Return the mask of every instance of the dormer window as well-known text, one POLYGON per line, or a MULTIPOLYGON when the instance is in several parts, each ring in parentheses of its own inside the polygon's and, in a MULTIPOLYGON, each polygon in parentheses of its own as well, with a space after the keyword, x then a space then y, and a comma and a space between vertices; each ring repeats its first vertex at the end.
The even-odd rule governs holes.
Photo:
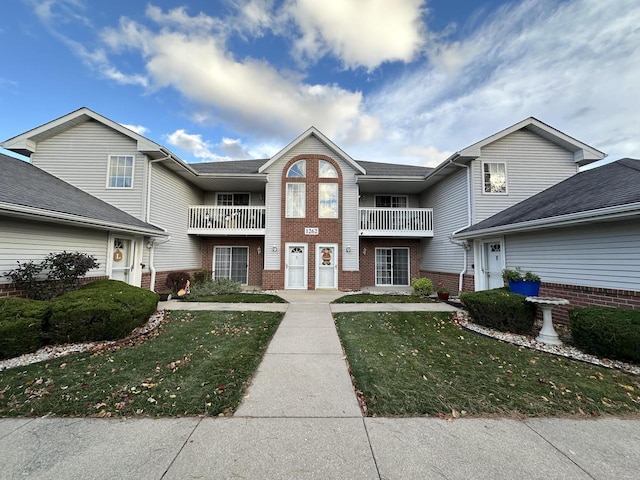
POLYGON ((291 166, 287 172, 287 178, 302 178, 306 177, 306 160, 299 160, 291 166))

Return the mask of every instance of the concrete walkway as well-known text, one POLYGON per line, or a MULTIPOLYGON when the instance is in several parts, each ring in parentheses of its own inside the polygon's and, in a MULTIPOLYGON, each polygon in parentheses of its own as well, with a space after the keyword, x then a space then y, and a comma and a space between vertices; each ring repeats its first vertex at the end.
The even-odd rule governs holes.
MULTIPOLYGON (((362 418, 355 396, 332 319, 331 311, 429 310, 445 304, 328 305, 337 292, 280 292, 291 304, 242 305, 206 304, 207 309, 250 310, 285 309, 285 317, 273 339, 242 404, 233 418, 111 419, 0 419, 0 479, 33 479, 239 479, 505 479, 520 478, 559 479, 636 479, 640 460, 640 420, 599 419, 589 420, 536 419, 526 421, 491 419, 459 419, 451 423, 435 418, 362 418)), ((203 309, 201 304, 179 303, 178 308, 203 309)))

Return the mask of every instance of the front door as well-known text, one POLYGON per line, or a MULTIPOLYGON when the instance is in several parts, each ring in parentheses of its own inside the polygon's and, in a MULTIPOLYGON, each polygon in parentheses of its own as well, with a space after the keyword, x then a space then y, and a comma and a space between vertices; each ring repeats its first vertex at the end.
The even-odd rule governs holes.
POLYGON ((285 277, 285 288, 290 289, 307 289, 307 244, 287 244, 286 247, 287 255, 285 267, 286 272, 285 277))
POLYGON ((337 289, 338 269, 338 260, 337 256, 338 248, 338 244, 317 244, 316 249, 316 289, 337 289))
POLYGON ((504 253, 502 247, 502 243, 499 241, 492 241, 483 243, 484 265, 484 270, 485 284, 487 289, 502 288, 504 284, 502 277, 502 271, 504 264, 504 253))
POLYGON ((111 279, 118 280, 131 284, 133 281, 132 277, 133 261, 132 243, 131 239, 127 239, 115 237, 113 240, 113 250, 111 268, 111 279))

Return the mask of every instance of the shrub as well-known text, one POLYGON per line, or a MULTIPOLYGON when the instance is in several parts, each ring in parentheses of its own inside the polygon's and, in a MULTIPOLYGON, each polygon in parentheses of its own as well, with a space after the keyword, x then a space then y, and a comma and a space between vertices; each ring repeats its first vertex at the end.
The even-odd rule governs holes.
POLYGON ((134 329, 146 323, 156 307, 159 297, 155 293, 114 280, 100 280, 88 284, 75 291, 57 298, 51 301, 51 318, 44 331, 52 343, 63 343, 117 339, 125 337, 134 329))
POLYGON ((424 278, 416 278, 412 279, 411 284, 413 289, 414 295, 421 296, 430 296, 433 292, 433 284, 431 279, 422 277, 424 278))
POLYGON ((168 274, 165 282, 165 286, 173 293, 177 293, 179 290, 184 289, 187 281, 190 281, 190 273, 183 271, 175 271, 168 274))
POLYGON ((0 302, 0 359, 12 357, 33 352, 43 345, 41 334, 42 325, 49 313, 49 307, 48 302, 18 298, 2 298, 0 302))
POLYGON ((502 272, 502 277, 505 282, 530 281, 528 282, 539 282, 541 281, 540 277, 536 274, 530 271, 523 272, 519 266, 515 270, 505 269, 502 272))
POLYGON ((475 323, 502 331, 523 334, 531 334, 535 320, 536 308, 533 304, 526 302, 524 296, 512 293, 504 288, 493 289, 493 290, 474 292, 461 292, 460 298, 475 323))
POLYGON ((200 298, 218 295, 241 293, 241 284, 229 279, 219 279, 214 281, 210 280, 206 282, 194 284, 191 288, 191 291, 189 297, 192 300, 196 300, 200 298))
POLYGON ((17 287, 24 291, 26 298, 44 300, 78 289, 79 279, 85 275, 89 270, 100 267, 94 256, 79 252, 69 253, 64 251, 60 253, 49 253, 43 261, 38 264, 31 261, 23 263, 18 262, 17 268, 5 273, 6 277, 10 278, 17 287))
POLYGON ((193 276, 193 281, 194 285, 199 284, 203 284, 208 283, 212 281, 212 271, 204 269, 195 272, 193 276))
POLYGON ((640 362, 640 311, 629 310, 618 308, 596 307, 573 308, 569 312, 569 325, 572 336, 577 347, 587 353, 607 358, 640 362))

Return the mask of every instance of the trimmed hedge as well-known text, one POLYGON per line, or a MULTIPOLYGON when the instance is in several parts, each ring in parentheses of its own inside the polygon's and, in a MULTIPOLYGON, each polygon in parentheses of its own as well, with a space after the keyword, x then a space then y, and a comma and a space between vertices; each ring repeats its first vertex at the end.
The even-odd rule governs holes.
POLYGON ((49 314, 49 302, 10 297, 0 299, 0 359, 10 358, 35 351, 43 345, 41 333, 43 323, 49 314))
POLYGON ((67 343, 88 341, 111 340, 123 338, 136 328, 146 323, 156 308, 159 296, 155 293, 114 280, 99 280, 83 286, 77 291, 66 294, 51 301, 51 315, 48 323, 45 327, 45 334, 51 343, 67 343))
POLYGON ((619 308, 597 307, 583 307, 569 310, 569 327, 576 346, 584 352, 607 358, 640 362, 640 311, 619 308))
POLYGON ((460 298, 475 323, 502 331, 527 335, 531 334, 536 316, 536 306, 525 301, 525 296, 512 293, 503 287, 491 290, 474 292, 461 292, 460 298))

